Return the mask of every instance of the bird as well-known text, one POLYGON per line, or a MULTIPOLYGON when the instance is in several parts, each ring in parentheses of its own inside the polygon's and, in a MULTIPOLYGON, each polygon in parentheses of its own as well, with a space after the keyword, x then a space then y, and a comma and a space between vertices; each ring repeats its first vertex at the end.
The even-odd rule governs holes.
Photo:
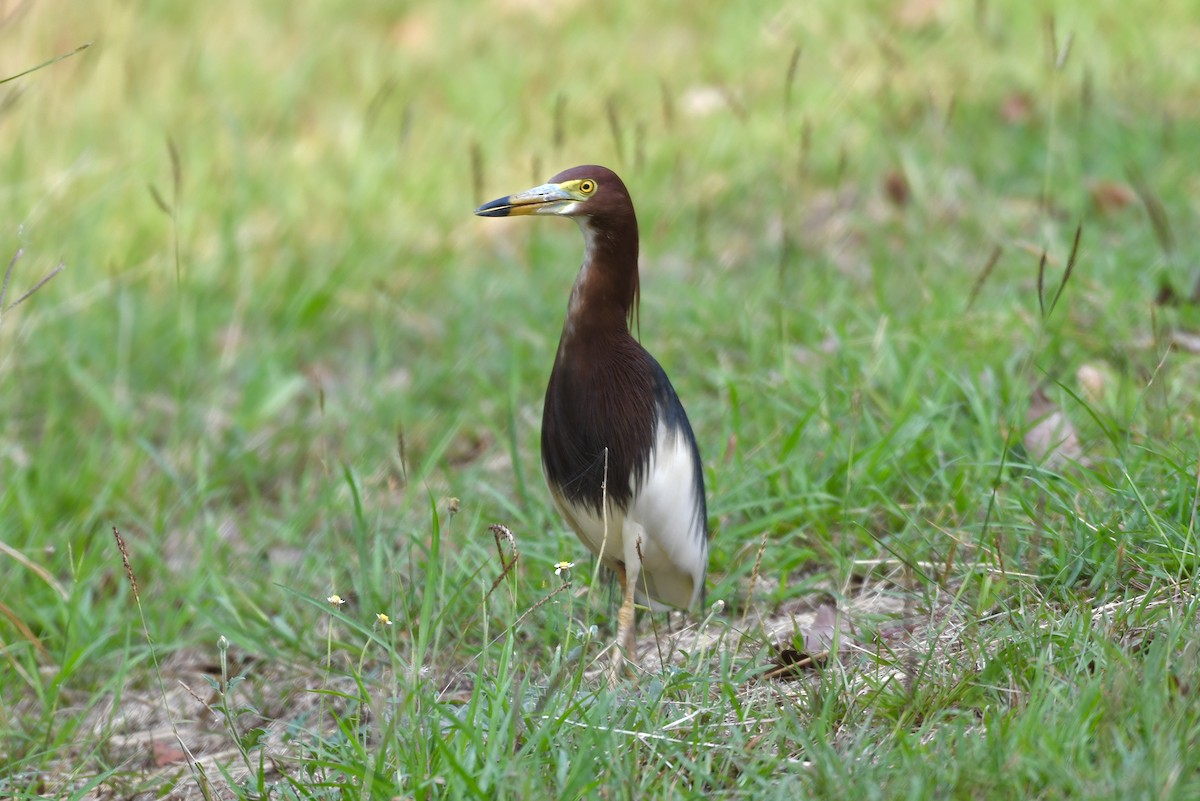
POLYGON ((533 215, 568 217, 576 220, 584 239, 584 255, 571 291, 555 359, 545 393, 541 432, 541 456, 543 471, 554 505, 585 546, 617 577, 622 599, 619 609, 614 668, 624 659, 637 663, 635 601, 655 611, 692 608, 704 599, 710 537, 703 466, 696 439, 681 401, 662 367, 633 334, 634 321, 639 320, 640 292, 638 223, 629 190, 615 172, 602 166, 586 165, 567 169, 541 185, 485 203, 474 211, 477 216, 494 218, 533 215))

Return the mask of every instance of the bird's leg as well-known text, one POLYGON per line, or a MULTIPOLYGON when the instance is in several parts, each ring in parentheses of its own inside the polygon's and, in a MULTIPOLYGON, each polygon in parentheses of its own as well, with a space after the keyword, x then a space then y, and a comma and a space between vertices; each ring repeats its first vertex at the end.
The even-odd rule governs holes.
POLYGON ((636 566, 631 570, 627 565, 622 574, 625 581, 622 581, 623 601, 618 613, 618 644, 625 653, 630 662, 637 664, 636 639, 635 594, 636 583, 639 571, 636 566))
POLYGON ((626 657, 627 648, 625 642, 627 638, 626 629, 626 606, 625 599, 629 592, 628 588, 633 586, 627 579, 627 574, 623 563, 617 563, 615 570, 622 597, 622 603, 618 611, 618 627, 616 641, 613 648, 611 668, 609 678, 610 685, 616 687, 622 672, 628 668, 626 657))
POLYGON ((617 686, 621 672, 632 673, 632 668, 637 664, 636 641, 636 621, 634 604, 637 570, 629 571, 625 565, 618 565, 616 572, 623 600, 618 612, 618 625, 610 676, 610 685, 617 686))
POLYGON ((617 647, 614 654, 613 681, 621 667, 627 663, 631 666, 637 664, 636 639, 635 593, 641 570, 641 550, 644 532, 641 526, 626 519, 623 526, 624 563, 618 566, 617 574, 622 593, 622 603, 618 613, 617 647))

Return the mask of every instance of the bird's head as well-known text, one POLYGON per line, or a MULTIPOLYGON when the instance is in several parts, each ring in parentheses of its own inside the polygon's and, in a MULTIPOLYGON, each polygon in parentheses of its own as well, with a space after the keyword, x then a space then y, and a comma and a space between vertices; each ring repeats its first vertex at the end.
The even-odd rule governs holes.
POLYGON ((584 165, 563 171, 544 184, 485 203, 474 211, 476 215, 486 217, 500 217, 524 215, 552 215, 574 217, 600 218, 632 214, 633 207, 627 190, 620 178, 609 169, 594 165, 584 165))
POLYGON ((501 217, 530 215, 550 215, 572 217, 578 223, 585 240, 585 253, 568 312, 568 327, 588 309, 610 308, 618 310, 631 327, 636 325, 640 296, 638 266, 638 229, 633 205, 625 185, 615 173, 601 166, 585 165, 563 171, 544 184, 482 204, 474 213, 484 217, 501 217))

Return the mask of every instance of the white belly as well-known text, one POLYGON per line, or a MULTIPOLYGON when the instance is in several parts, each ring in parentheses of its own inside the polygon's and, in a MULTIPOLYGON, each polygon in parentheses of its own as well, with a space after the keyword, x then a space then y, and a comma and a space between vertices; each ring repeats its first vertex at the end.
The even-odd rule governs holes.
POLYGON ((624 512, 608 502, 606 516, 591 508, 575 504, 551 489, 556 505, 584 544, 611 569, 624 562, 631 579, 637 571, 636 586, 638 601, 660 611, 669 607, 688 608, 696 603, 702 592, 707 563, 706 521, 702 519, 699 493, 704 490, 695 483, 696 467, 692 451, 685 437, 670 430, 660 421, 652 457, 640 486, 632 486, 632 501, 624 512), (640 571, 632 562, 640 552, 640 571), (640 550, 635 544, 640 537, 640 550))

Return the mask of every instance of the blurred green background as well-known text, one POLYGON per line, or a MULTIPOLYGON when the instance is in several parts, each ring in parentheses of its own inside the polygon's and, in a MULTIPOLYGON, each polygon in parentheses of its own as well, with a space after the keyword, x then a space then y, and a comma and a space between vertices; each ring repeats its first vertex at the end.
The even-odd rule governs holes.
MULTIPOLYGON (((0 618, 6 734, 0 753, 41 765, 57 757, 100 698, 144 677, 145 642, 110 529, 128 541, 149 631, 165 654, 211 647, 221 633, 250 654, 302 669, 322 664, 321 611, 295 598, 347 594, 364 620, 388 610, 403 651, 425 599, 434 593, 438 627, 428 644, 434 666, 463 665, 505 626, 556 585, 553 562, 587 556, 549 506, 536 453, 540 403, 581 245, 573 225, 474 219, 472 208, 579 163, 603 163, 621 173, 636 202, 642 229, 642 340, 665 366, 688 409, 706 464, 714 532, 710 597, 768 613, 831 584, 847 592, 862 559, 938 565, 973 613, 1021 607, 1030 597, 1108 602, 1190 580, 1196 566, 1197 326, 1200 64, 1200 16, 1191 2, 1051 2, 589 3, 567 0, 423 3, 329 2, 185 3, 0 1, 0 80, 90 43, 83 52, 0 86, 0 260, 13 266, 8 303, 62 261, 67 269, 0 320, 0 555, 5 577, 0 618), (508 613, 482 600, 499 571, 487 523, 512 527, 521 548, 508 613), (1029 439, 1032 425, 1050 414, 1075 438, 1029 439), (762 537, 767 538, 754 599, 745 597, 762 537)), ((553 651, 562 627, 533 614, 525 625, 524 652, 535 674, 553 651)))

